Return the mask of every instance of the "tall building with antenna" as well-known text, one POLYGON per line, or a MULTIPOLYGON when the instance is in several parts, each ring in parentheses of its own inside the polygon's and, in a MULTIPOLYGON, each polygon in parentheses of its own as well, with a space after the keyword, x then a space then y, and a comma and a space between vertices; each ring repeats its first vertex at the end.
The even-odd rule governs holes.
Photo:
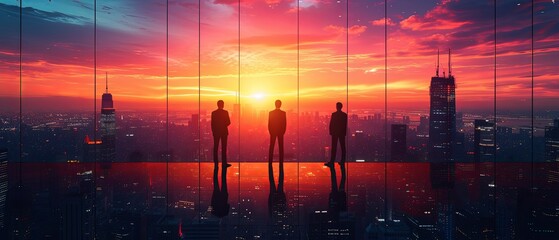
POLYGON ((449 48, 448 67, 448 76, 443 72, 443 76, 439 77, 439 52, 437 55, 437 66, 435 76, 431 78, 430 89, 430 106, 429 129, 429 154, 431 187, 435 192, 437 219, 435 225, 438 231, 439 239, 454 239, 454 233, 455 224, 454 215, 454 201, 450 192, 454 187, 455 183, 455 163, 456 117, 455 80, 452 74, 450 49, 449 48))
POLYGON ((437 67, 435 76, 431 78, 430 89, 430 107, 429 130, 429 158, 431 162, 450 162, 454 161, 454 144, 456 132, 456 109, 455 80, 451 70, 451 59, 450 50, 449 48, 448 67, 448 76, 445 76, 444 71, 442 77, 439 76, 439 53, 437 56, 437 67))
POLYGON ((116 155, 116 150, 115 146, 116 140, 116 125, 115 108, 114 108, 112 95, 108 89, 108 75, 106 72, 106 90, 102 97, 102 101, 100 123, 100 132, 102 144, 101 153, 101 162, 109 163, 114 162, 116 155))

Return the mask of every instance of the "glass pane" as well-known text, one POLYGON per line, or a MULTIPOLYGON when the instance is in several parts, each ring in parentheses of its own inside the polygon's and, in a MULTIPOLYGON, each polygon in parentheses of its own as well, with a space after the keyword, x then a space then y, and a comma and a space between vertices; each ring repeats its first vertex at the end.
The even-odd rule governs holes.
MULTIPOLYGON (((19 162, 19 91, 20 87, 19 76, 19 39, 20 31, 19 26, 20 20, 19 5, 19 1, 2 1, 0 4, 1 17, 0 21, 4 23, 0 27, 0 31, 5 32, 4 37, 0 39, 0 60, 3 64, 0 64, 0 83, 3 86, 0 90, 0 116, 1 120, 0 141, 0 148, 7 152, 6 159, 0 161, 19 162)), ((16 166, 14 163, 10 165, 16 166)))
POLYGON ((94 189, 91 183, 93 166, 85 162, 82 154, 84 138, 93 131, 93 26, 92 0, 81 3, 35 1, 23 3, 22 30, 23 71, 22 82, 23 150, 23 161, 28 162, 23 167, 22 174, 23 181, 20 195, 10 196, 16 217, 10 215, 10 223, 16 229, 9 229, 10 237, 31 239, 35 238, 60 237, 68 230, 67 223, 71 220, 65 215, 70 202, 77 198, 82 200, 83 208, 79 209, 84 219, 79 223, 83 230, 81 235, 91 239, 94 233, 93 223, 94 221, 92 197, 94 189))
POLYGON ((194 226, 199 226, 199 214, 208 208, 201 209, 200 181, 211 181, 211 175, 203 171, 205 175, 200 175, 200 170, 208 168, 200 166, 198 154, 200 149, 198 102, 199 103, 198 87, 199 59, 199 6, 198 1, 191 0, 187 1, 169 1, 169 50, 168 54, 169 78, 169 149, 170 159, 168 180, 169 184, 169 210, 171 229, 179 229, 179 235, 186 236, 192 236, 191 231, 194 226))
MULTIPOLYGON (((493 201, 493 195, 486 194, 494 177, 486 173, 493 165, 474 163, 474 119, 492 119, 493 108, 492 57, 493 46, 486 32, 491 33, 493 19, 485 16, 492 16, 494 8, 488 3, 445 2, 428 4, 402 3, 391 3, 386 21, 388 25, 388 92, 387 139, 390 162, 387 172, 387 220, 383 225, 389 230, 403 228, 411 234, 425 238, 457 239, 468 238, 494 238, 493 217, 490 205, 493 201), (468 192, 472 189, 478 193, 468 192)), ((491 162, 494 158, 489 158, 483 161, 491 162)))
MULTIPOLYGON (((299 154, 301 163, 299 170, 300 218, 303 224, 307 226, 306 235, 310 238, 321 238, 329 234, 348 237, 355 234, 355 229, 350 227, 355 220, 355 216, 349 216, 348 211, 348 203, 353 196, 348 195, 346 169, 350 169, 345 162, 355 161, 350 151, 345 150, 351 142, 353 130, 348 126, 350 111, 347 95, 348 89, 348 60, 347 56, 348 42, 348 1, 324 1, 320 2, 302 1, 299 4, 299 46, 300 50, 299 77, 299 88, 300 124, 299 128, 300 142, 299 154), (348 222, 338 225, 337 221, 344 214, 348 216, 348 222)), ((363 32, 367 28, 357 24, 351 28, 349 33, 352 40, 363 32)))
POLYGON ((200 65, 200 115, 196 116, 200 129, 200 156, 196 159, 201 162, 200 169, 200 187, 199 218, 195 224, 194 220, 189 230, 184 231, 186 236, 201 236, 206 233, 196 230, 202 227, 219 229, 219 233, 225 236, 233 235, 240 218, 239 199, 239 136, 238 77, 238 15, 238 6, 237 1, 222 3, 210 1, 202 1, 200 8, 200 65), (223 107, 218 106, 219 99, 223 101, 223 107), (226 164, 232 164, 228 169, 226 164), (213 143, 217 143, 215 149, 213 143), (217 165, 213 164, 215 159, 217 165))
POLYGON ((1 24, 0 29, 4 34, 0 41, 0 83, 3 87, 0 90, 0 237, 5 238, 12 237, 8 234, 14 227, 14 222, 9 220, 20 215, 15 213, 22 213, 23 206, 17 207, 13 205, 15 201, 21 200, 23 191, 19 188, 21 177, 20 170, 23 165, 17 164, 20 160, 20 130, 19 126, 20 102, 20 61, 20 14, 19 1, 0 1, 0 21, 4 24, 1 24))
POLYGON ((297 187, 298 179, 298 149, 297 62, 297 18, 296 3, 287 1, 261 1, 243 2, 240 11, 240 55, 240 107, 241 111, 240 126, 240 159, 243 163, 240 170, 240 232, 242 238, 272 238, 277 236, 286 239, 299 238, 299 221, 297 217, 299 200, 297 187), (274 139, 274 152, 270 154, 271 139, 274 139), (280 100, 282 105, 276 105, 276 100, 280 100), (267 164, 271 160, 271 165, 267 164))
POLYGON ((350 234, 352 239, 363 239, 371 235, 372 230, 378 227, 379 220, 385 219, 386 201, 386 186, 385 163, 385 137, 386 129, 383 117, 385 113, 385 77, 385 50, 384 1, 349 1, 348 31, 349 55, 347 110, 349 115, 348 130, 348 163, 345 170, 346 176, 339 172, 334 177, 341 182, 345 176, 347 187, 347 206, 347 210, 341 209, 340 218, 346 215, 352 216, 348 220, 342 221, 342 225, 354 226, 350 234))
POLYGON ((533 154, 534 158, 533 174, 534 180, 531 198, 523 199, 522 205, 528 203, 532 206, 532 214, 527 214, 530 209, 524 209, 521 214, 525 216, 531 216, 527 222, 535 224, 532 239, 553 239, 559 235, 559 231, 556 226, 558 222, 547 213, 557 213, 559 199, 557 182, 559 182, 559 98, 559 90, 554 84, 559 73, 556 66, 559 55, 556 48, 559 40, 556 35, 557 30, 550 30, 559 23, 555 16, 559 13, 556 3, 537 1, 534 6, 533 43, 533 61, 534 120, 533 154))
POLYGON ((531 1, 519 1, 515 2, 499 2, 496 11, 497 34, 496 97, 497 132, 496 139, 497 148, 496 183, 496 213, 497 235, 501 238, 532 239, 531 224, 521 215, 531 212, 532 206, 525 201, 533 185, 532 150, 532 122, 531 113, 532 109, 531 82, 531 1))
POLYGON ((97 1, 97 114, 98 124, 96 137, 101 141, 98 164, 96 187, 96 233, 99 238, 130 236, 137 238, 143 231, 147 231, 152 238, 178 234, 178 225, 166 233, 166 227, 173 224, 167 214, 171 204, 169 200, 169 175, 166 164, 169 158, 166 116, 166 8, 165 1, 154 1, 131 2, 97 1), (141 222, 146 219, 146 224, 141 222))

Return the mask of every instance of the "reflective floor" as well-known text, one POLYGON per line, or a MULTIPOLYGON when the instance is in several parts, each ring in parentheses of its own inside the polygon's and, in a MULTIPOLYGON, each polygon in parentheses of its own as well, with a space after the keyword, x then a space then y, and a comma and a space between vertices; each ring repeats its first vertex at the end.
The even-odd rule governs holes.
POLYGON ((319 163, 284 163, 284 181, 279 180, 278 162, 273 165, 274 179, 271 185, 267 163, 235 163, 224 172, 220 165, 216 170, 213 163, 126 163, 98 164, 95 170, 92 163, 57 163, 52 164, 26 163, 8 165, 8 193, 2 197, 6 205, 3 211, 3 239, 95 239, 133 239, 496 239, 559 239, 559 164, 501 163, 459 164, 399 163, 348 163, 344 175, 339 164, 331 168, 319 163))

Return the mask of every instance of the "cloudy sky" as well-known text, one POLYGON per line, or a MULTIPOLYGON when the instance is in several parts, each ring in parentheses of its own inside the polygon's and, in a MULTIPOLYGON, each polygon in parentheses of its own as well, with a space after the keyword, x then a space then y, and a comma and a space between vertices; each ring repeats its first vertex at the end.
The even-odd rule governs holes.
MULTIPOLYGON (((203 106, 212 107, 217 99, 235 102, 240 89, 241 102, 268 109, 275 98, 283 99, 285 108, 295 109, 298 94, 301 110, 330 109, 333 102, 349 100, 349 107, 355 109, 383 109, 385 87, 388 93, 388 107, 394 109, 414 108, 428 109, 429 80, 435 73, 438 48, 441 52, 440 75, 448 73, 448 48, 452 50, 452 73, 457 79, 457 98, 459 110, 492 110, 494 93, 494 39, 497 38, 497 105, 500 110, 530 110, 532 65, 531 60, 532 37, 531 1, 497 1, 497 7, 492 1, 454 0, 428 1, 389 0, 386 16, 384 1, 349 1, 311 0, 294 1, 274 0, 240 0, 231 0, 169 1, 168 15, 165 1, 119 1, 97 0, 97 97, 105 91, 105 72, 109 77, 110 91, 114 96, 117 108, 130 110, 142 108, 165 109, 167 69, 168 64, 170 110, 194 109, 198 104, 198 91, 203 106), (167 16, 168 20, 168 62, 166 56, 167 16), (385 56, 388 64, 387 82, 385 86, 385 56)), ((94 95, 94 2, 78 0, 23 1, 22 30, 22 91, 27 109, 87 107, 94 95)), ((559 5, 552 1, 534 0, 534 81, 535 107, 540 110, 558 110, 559 98, 559 5)), ((19 97, 19 55, 20 17, 19 0, 0 0, 0 63, 0 97, 7 110, 13 109, 12 99, 19 97)))

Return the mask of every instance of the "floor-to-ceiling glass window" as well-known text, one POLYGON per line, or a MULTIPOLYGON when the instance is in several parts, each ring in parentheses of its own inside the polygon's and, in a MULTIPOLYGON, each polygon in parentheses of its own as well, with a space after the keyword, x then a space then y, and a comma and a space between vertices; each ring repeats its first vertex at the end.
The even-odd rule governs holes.
POLYGON ((199 79, 200 83, 199 88, 199 112, 196 116, 200 130, 199 140, 200 145, 198 162, 200 162, 200 200, 198 226, 194 225, 191 229, 195 229, 201 226, 211 226, 217 228, 222 237, 236 234, 235 227, 239 222, 239 163, 239 116, 240 112, 238 99, 239 63, 238 38, 239 26, 238 1, 200 1, 200 19, 199 23, 200 45, 199 62, 200 66, 199 79), (226 145, 226 154, 222 151, 226 145))
MULTIPOLYGON (((551 33, 552 26, 558 24, 558 19, 552 16, 557 15, 557 6, 552 2, 535 1, 531 9, 532 15, 531 33, 532 37, 532 81, 533 96, 532 100, 533 118, 533 163, 532 168, 533 184, 532 194, 528 200, 532 207, 531 219, 523 220, 534 224, 530 239, 550 239, 558 236, 557 220, 552 216, 556 216, 559 197, 557 193, 559 170, 557 162, 559 155, 559 144, 558 98, 558 89, 552 85, 557 78, 558 72, 556 65, 559 54, 556 49, 559 39, 551 33)), ((521 212, 522 216, 529 216, 526 209, 521 212)))
POLYGON ((559 134, 557 76, 557 7, 555 1, 440 1, 436 2, 380 1, 246 1, 242 0, 134 1, 24 1, 1 0, 0 5, 0 63, 0 238, 13 239, 197 239, 201 238, 238 239, 319 239, 323 238, 364 239, 557 239, 557 201, 559 134))
POLYGON ((130 236, 140 236, 144 229, 156 238, 170 234, 165 228, 166 216, 171 205, 169 199, 169 178, 167 163, 171 157, 168 151, 167 88, 166 52, 167 48, 167 10, 165 1, 122 2, 104 1, 97 1, 95 6, 97 11, 96 32, 96 50, 97 61, 96 68, 97 84, 96 93, 97 105, 96 114, 97 118, 96 139, 99 143, 96 161, 97 165, 96 198, 96 233, 99 238, 130 236))
POLYGON ((257 236, 268 239, 278 235, 284 238, 299 238, 300 230, 299 220, 297 214, 299 210, 298 185, 298 147, 297 62, 297 3, 286 1, 241 1, 240 12, 239 47, 240 59, 240 95, 239 99, 240 107, 240 187, 239 210, 241 235, 248 236, 257 236), (273 151, 269 148, 273 142, 273 151))
MULTIPOLYGON (((383 117, 385 113, 385 56, 385 1, 349 1, 347 17, 347 62, 347 105, 344 109, 349 113, 347 140, 348 150, 348 162, 345 169, 345 176, 342 171, 335 175, 339 181, 345 180, 347 199, 347 211, 351 218, 343 223, 349 226, 354 226, 353 238, 366 238, 379 232, 379 224, 385 218, 386 202, 386 184, 387 179, 385 174, 386 148, 384 139, 386 132, 383 117)), ((345 216, 343 210, 340 216, 345 216)))
POLYGON ((389 3, 387 23, 388 30, 388 87, 387 132, 388 158, 390 162, 387 172, 387 229, 402 227, 413 234, 425 238, 440 238, 444 239, 493 237, 491 206, 493 202, 493 195, 487 193, 492 176, 478 171, 490 171, 493 162, 490 122, 493 111, 493 47, 492 42, 493 24, 493 6, 488 3, 467 3, 453 2, 410 4, 412 3, 389 3), (484 136, 485 164, 474 163, 474 123, 476 119, 487 124, 488 135, 484 136))
POLYGON ((87 238, 93 237, 94 227, 93 201, 94 189, 91 182, 94 178, 92 164, 84 163, 83 146, 84 138, 93 132, 93 102, 91 98, 93 91, 93 13, 88 7, 93 3, 89 0, 81 4, 66 2, 27 1, 22 3, 21 15, 21 95, 22 137, 19 142, 22 146, 22 168, 20 172, 22 179, 21 193, 9 197, 11 203, 20 202, 9 217, 16 221, 10 221, 10 237, 36 238, 61 237, 67 233, 67 225, 71 217, 65 207, 74 200, 80 199, 83 204, 80 210, 83 216, 81 224, 83 231, 81 235, 87 238))
POLYGON ((188 232, 200 225, 200 214, 208 209, 207 201, 202 204, 201 187, 201 182, 211 182, 211 170, 199 163, 200 137, 200 131, 206 130, 200 128, 199 108, 200 98, 199 92, 200 48, 199 15, 200 6, 198 0, 188 1, 168 1, 168 56, 166 60, 168 65, 168 95, 169 143, 168 147, 169 151, 168 179, 169 183, 169 200, 168 223, 171 229, 175 229, 180 232, 172 231, 177 236, 184 236, 183 232, 188 232))
POLYGON ((344 236, 355 235, 354 225, 356 218, 353 213, 343 216, 348 210, 348 206, 355 196, 347 194, 347 179, 346 172, 349 167, 347 162, 354 162, 350 151, 346 151, 354 131, 348 123, 354 117, 348 99, 348 55, 349 40, 364 33, 367 27, 362 24, 353 24, 348 26, 348 1, 324 1, 320 2, 302 1, 298 4, 299 12, 299 121, 300 144, 299 155, 302 163, 299 167, 300 218, 304 223, 304 237, 313 238, 322 238, 330 234, 344 236))
POLYGON ((494 185, 497 199, 495 213, 497 217, 496 221, 497 235, 511 238, 528 239, 532 236, 529 217, 532 207, 529 198, 533 184, 532 147, 534 134, 531 115, 532 109, 532 90, 531 79, 532 75, 531 50, 531 1, 519 1, 517 2, 498 2, 496 8, 496 120, 497 165, 494 172, 496 180, 494 185))

